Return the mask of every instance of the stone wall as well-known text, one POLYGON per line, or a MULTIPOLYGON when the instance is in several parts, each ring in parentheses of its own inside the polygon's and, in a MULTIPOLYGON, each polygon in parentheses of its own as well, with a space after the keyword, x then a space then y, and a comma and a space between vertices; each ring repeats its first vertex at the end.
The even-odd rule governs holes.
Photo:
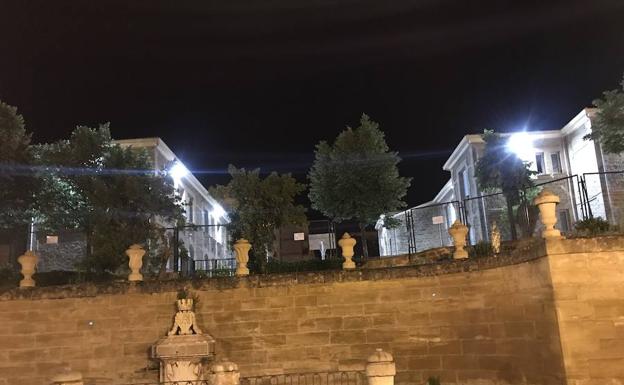
POLYGON ((43 385, 51 375, 68 366, 83 373, 93 384, 121 384, 156 378, 157 365, 148 358, 149 347, 171 327, 177 288, 190 285, 201 301, 197 313, 200 326, 216 338, 218 357, 226 357, 240 364, 242 376, 279 373, 362 369, 365 358, 379 346, 392 353, 396 359, 398 384, 422 384, 430 375, 441 376, 443 384, 526 384, 566 384, 564 366, 574 385, 608 384, 608 380, 624 381, 621 320, 624 316, 624 293, 621 288, 624 269, 624 238, 615 238, 604 241, 584 240, 537 243, 519 257, 485 259, 444 264, 375 269, 213 279, 191 282, 143 283, 136 285, 120 282, 104 286, 88 285, 13 291, 0 295, 0 385, 43 385))
POLYGON ((559 324, 565 367, 569 385, 591 385, 620 384, 624 383, 624 285, 624 251, 621 238, 610 237, 591 239, 577 239, 561 241, 551 241, 547 243, 548 260, 559 324))

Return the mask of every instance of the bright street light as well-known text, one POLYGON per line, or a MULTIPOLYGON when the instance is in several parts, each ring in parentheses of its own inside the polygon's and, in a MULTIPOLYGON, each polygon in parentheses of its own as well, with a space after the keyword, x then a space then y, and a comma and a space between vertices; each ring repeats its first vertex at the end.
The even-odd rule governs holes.
POLYGON ((519 132, 511 135, 508 140, 507 145, 508 150, 516 154, 521 160, 525 161, 529 161, 533 160, 534 154, 533 140, 530 135, 526 132, 519 132))

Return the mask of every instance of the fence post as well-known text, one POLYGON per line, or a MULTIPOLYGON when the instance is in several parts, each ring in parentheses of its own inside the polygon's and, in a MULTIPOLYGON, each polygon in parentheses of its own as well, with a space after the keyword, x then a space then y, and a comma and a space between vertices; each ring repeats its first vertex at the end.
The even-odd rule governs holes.
POLYGON ((375 352, 370 356, 368 358, 365 371, 368 381, 368 385, 394 385, 394 377, 396 374, 396 368, 395 363, 391 354, 382 350, 381 348, 377 348, 375 352))

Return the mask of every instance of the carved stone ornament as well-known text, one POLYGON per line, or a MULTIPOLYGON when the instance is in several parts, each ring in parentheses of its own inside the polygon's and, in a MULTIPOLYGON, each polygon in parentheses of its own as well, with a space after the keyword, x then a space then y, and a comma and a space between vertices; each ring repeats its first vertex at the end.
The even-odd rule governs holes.
POLYGON ((202 333, 197 323, 193 307, 193 299, 188 298, 176 300, 178 311, 175 316, 173 325, 165 337, 160 339, 152 348, 152 357, 160 361, 160 382, 182 382, 203 381, 207 374, 205 370, 206 364, 214 358, 215 352, 215 342, 212 336, 202 333))
POLYGON ((202 334, 202 333, 196 323, 195 313, 193 311, 193 299, 180 299, 176 302, 178 309, 178 311, 175 316, 172 328, 168 333, 168 335, 179 335, 202 334))

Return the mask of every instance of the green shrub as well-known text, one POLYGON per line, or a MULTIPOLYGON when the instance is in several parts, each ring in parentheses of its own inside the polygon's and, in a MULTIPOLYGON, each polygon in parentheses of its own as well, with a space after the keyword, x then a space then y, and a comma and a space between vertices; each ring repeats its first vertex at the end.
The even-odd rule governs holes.
POLYGON ((13 266, 9 264, 0 265, 0 287, 14 287, 18 286, 19 282, 22 278, 20 273, 13 266))
POLYGON ((610 225, 609 222, 600 217, 595 218, 591 218, 583 220, 576 222, 575 227, 576 232, 580 235, 587 236, 593 236, 606 233, 610 231, 614 231, 616 229, 610 225))
POLYGON ((491 243, 486 241, 479 241, 478 243, 468 248, 469 258, 480 258, 489 257, 494 255, 493 249, 491 243))

